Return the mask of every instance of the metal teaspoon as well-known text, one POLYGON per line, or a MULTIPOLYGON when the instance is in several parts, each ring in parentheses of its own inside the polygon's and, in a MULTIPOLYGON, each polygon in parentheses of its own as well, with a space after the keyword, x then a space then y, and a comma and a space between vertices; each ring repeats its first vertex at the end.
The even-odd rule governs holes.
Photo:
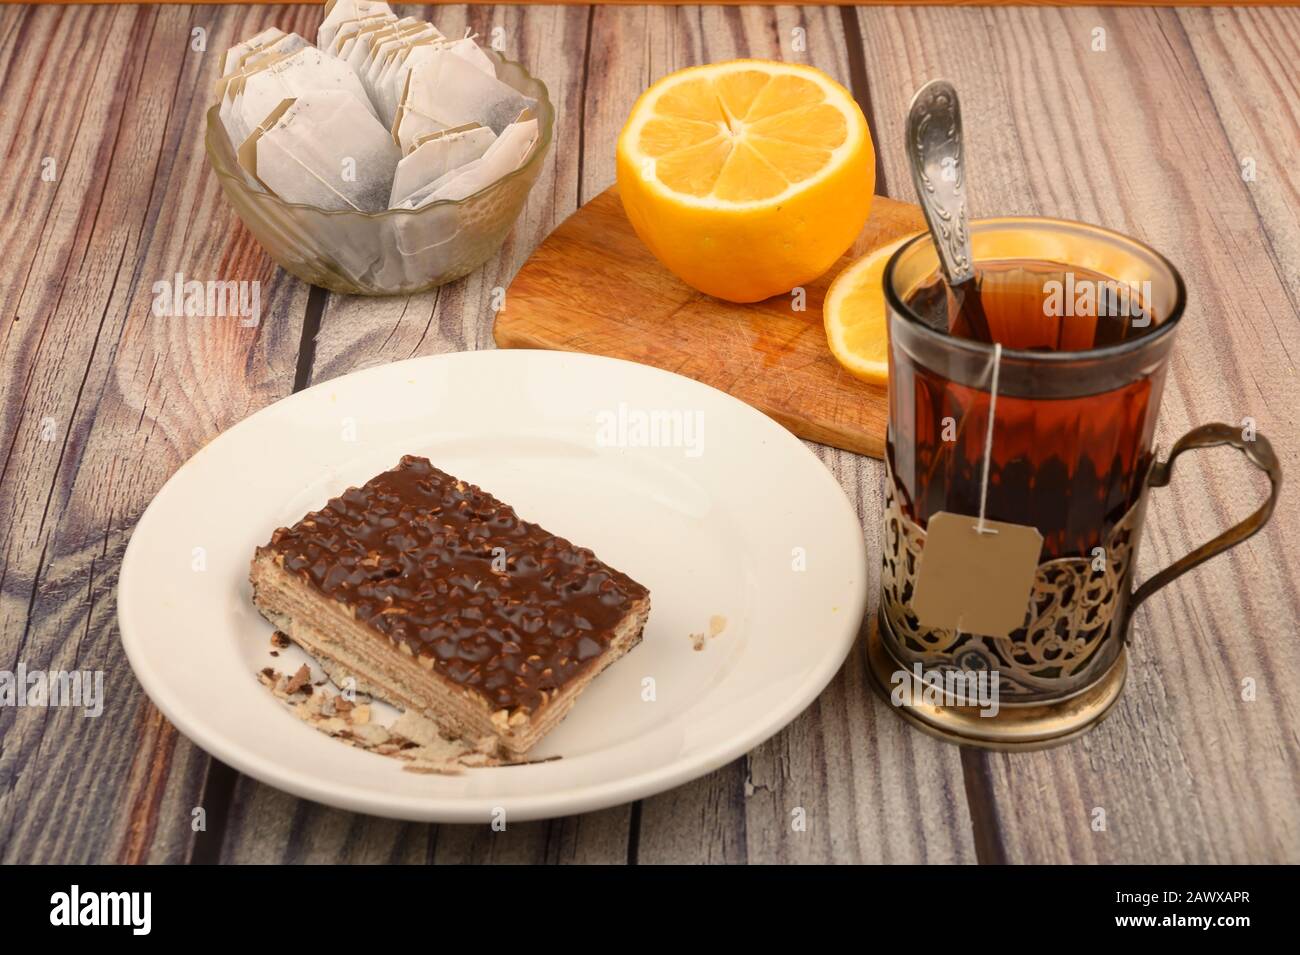
POLYGON ((981 300, 971 249, 962 158, 963 138, 959 99, 953 85, 945 80, 933 80, 917 91, 910 104, 906 128, 907 152, 915 188, 937 251, 943 274, 957 301, 960 315, 970 320, 972 336, 985 341, 991 340, 981 300))

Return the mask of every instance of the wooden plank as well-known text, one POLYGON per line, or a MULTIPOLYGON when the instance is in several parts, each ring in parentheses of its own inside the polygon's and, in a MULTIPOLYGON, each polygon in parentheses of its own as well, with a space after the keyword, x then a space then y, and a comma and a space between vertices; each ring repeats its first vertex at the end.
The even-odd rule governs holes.
MULTIPOLYGON (((506 57, 519 61, 545 82, 558 111, 553 149, 517 225, 498 255, 469 277, 425 295, 384 299, 330 296, 321 320, 310 381, 314 383, 369 366, 414 356, 491 346, 493 289, 506 287, 517 269, 546 234, 578 206, 583 133, 581 104, 589 15, 586 9, 555 7, 522 8, 448 7, 435 11, 434 23, 449 36, 469 27, 487 41, 499 27, 506 57)), ((630 807, 620 807, 565 820, 509 825, 503 833, 485 827, 409 825, 355 816, 294 799, 242 776, 237 783, 221 859, 230 862, 331 861, 338 859, 449 862, 494 861, 525 862, 623 862, 627 859, 630 807)))
MULTIPOLYGON (((1238 164, 1239 173, 1265 233, 1274 260, 1273 268, 1286 290, 1294 312, 1300 312, 1300 204, 1300 171, 1295 166, 1294 147, 1300 140, 1300 72, 1294 66, 1300 59, 1300 8, 1273 9, 1183 10, 1178 16, 1204 77, 1208 91, 1238 164)), ((1293 413, 1286 419, 1295 433, 1294 402, 1291 407, 1275 408, 1274 413, 1293 413)), ((1298 353, 1292 348, 1289 355, 1294 363, 1298 353)))
MULTIPOLYGON (((642 802, 637 843, 638 862, 827 861, 974 861, 974 852, 957 751, 912 734, 883 715, 863 683, 864 663, 856 650, 821 699, 783 732, 745 757, 707 777, 642 802)), ((839 10, 789 7, 733 9, 729 8, 597 8, 592 28, 600 58, 593 60, 585 108, 602 119, 598 126, 588 123, 587 140, 600 148, 583 152, 592 174, 587 195, 605 187, 613 180, 613 148, 617 133, 640 91, 670 71, 698 63, 748 56, 809 62, 849 85, 849 67, 839 10)), ((845 452, 814 446, 860 508, 873 547, 881 504, 877 464, 845 452)))
POLYGON ((630 807, 620 807, 559 820, 509 824, 500 833, 486 826, 454 825, 437 826, 402 822, 326 808, 241 777, 227 822, 222 861, 294 864, 408 864, 475 863, 535 864, 618 863, 626 861, 630 807))
MULTIPOLYGON (((869 72, 881 117, 881 148, 891 183, 907 183, 900 123, 913 90, 940 73, 953 80, 963 97, 973 207, 977 213, 1037 212, 1097 222, 1145 239, 1172 258, 1188 279, 1192 299, 1171 364, 1157 439, 1164 445, 1202 421, 1255 419, 1294 476, 1299 459, 1295 435, 1297 317, 1267 233, 1239 173, 1238 161, 1178 14, 1166 10, 915 10, 859 10, 869 72), (1107 51, 1091 52, 1093 30, 1105 28, 1107 51)), ((1284 495, 1270 529, 1177 582, 1139 610, 1126 694, 1107 722, 1079 742, 1041 754, 972 754, 973 777, 991 803, 994 848, 1017 862, 1276 862, 1300 859, 1299 743, 1294 731, 1300 706, 1286 689, 1300 676, 1293 631, 1300 608, 1296 585, 1300 519, 1294 495, 1284 495), (1258 683, 1258 703, 1242 701, 1242 680, 1258 683), (1093 831, 1100 809, 1105 813, 1105 831, 1093 831)), ((1224 451, 1185 458, 1173 488, 1154 493, 1137 576, 1144 578, 1246 514, 1264 490, 1238 457, 1224 451)), ((1228 75, 1242 86, 1237 99, 1276 116, 1275 47, 1219 40, 1203 31, 1199 39, 1223 100, 1228 75)), ((1280 160, 1295 131, 1294 113, 1282 109, 1283 124, 1255 125, 1259 155, 1277 159, 1270 209, 1294 190, 1294 173, 1280 160)), ((1213 31, 1263 32, 1245 15, 1207 14, 1213 31)), ((1294 248, 1297 235, 1284 213, 1265 221, 1294 248)), ((1293 14, 1278 12, 1276 21, 1296 41, 1293 14)))
MULTIPOLYGON (((125 660, 115 630, 114 592, 118 566, 133 524, 166 478, 208 439, 290 389, 306 291, 274 268, 221 199, 201 148, 203 117, 219 57, 189 48, 191 27, 204 24, 212 51, 230 44, 245 11, 168 8, 87 8, 18 10, 3 50, 7 109, 0 123, 0 153, 32 183, 16 191, 0 237, 4 315, 0 385, 5 454, 0 494, 0 643, 5 667, 104 671, 105 706, 97 720, 70 709, 0 709, 0 849, 5 861, 177 861, 188 857, 209 759, 177 734, 146 701, 125 660), (188 279, 260 281, 261 323, 253 328, 234 318, 154 315, 154 282, 173 279, 178 271, 188 279), (82 63, 75 71, 50 71, 47 59, 82 63), (54 182, 39 179, 47 155, 57 162, 54 182)), ((289 23, 302 14, 278 9, 276 19, 289 23)))
POLYGON ((878 458, 883 457, 888 409, 885 387, 867 384, 847 373, 828 350, 822 319, 822 304, 833 277, 860 255, 926 228, 919 207, 876 196, 868 221, 855 245, 826 273, 804 284, 803 309, 794 310, 789 294, 750 304, 730 303, 696 291, 669 272, 637 237, 614 186, 585 204, 547 237, 511 282, 507 307, 495 318, 494 337, 498 347, 566 350, 620 358, 671 370, 724 391, 768 414, 799 437, 878 458))

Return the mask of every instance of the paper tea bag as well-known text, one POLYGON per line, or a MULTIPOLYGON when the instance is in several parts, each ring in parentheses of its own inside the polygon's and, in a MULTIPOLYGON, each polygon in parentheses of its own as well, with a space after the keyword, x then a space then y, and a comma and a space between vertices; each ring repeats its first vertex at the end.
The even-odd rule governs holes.
MULTIPOLYGON (((379 82, 387 66, 400 51, 409 49, 413 44, 423 41, 431 42, 443 39, 442 35, 433 27, 426 23, 420 23, 417 27, 381 41, 379 45, 372 49, 368 59, 359 75, 378 110, 379 107, 379 82)), ((383 112, 379 118, 383 121, 383 112)))
POLYGON ((415 22, 413 18, 403 18, 368 22, 345 40, 336 41, 337 51, 336 55, 343 59, 360 75, 373 47, 377 46, 384 40, 396 35, 400 30, 408 27, 415 22))
POLYGON ((398 164, 390 193, 390 208, 401 207, 404 201, 414 193, 442 178, 446 174, 481 157, 497 138, 489 128, 476 125, 466 125, 432 134, 417 144, 411 153, 405 156, 398 164))
POLYGON ((317 38, 317 46, 323 50, 330 46, 339 28, 343 23, 371 16, 386 14, 393 15, 387 3, 374 0, 337 0, 326 4, 326 16, 318 29, 317 38))
POLYGON ((373 107, 357 76, 344 62, 324 55, 318 50, 308 47, 278 61, 246 78, 241 93, 236 97, 235 112, 246 129, 250 131, 258 126, 269 113, 285 99, 298 97, 304 93, 317 90, 336 90, 354 96, 361 107, 377 120, 373 107))
POLYGON ((219 99, 219 116, 226 130, 233 147, 237 149, 255 126, 245 124, 241 113, 237 107, 241 104, 241 96, 244 85, 249 77, 268 68, 291 54, 279 53, 272 53, 265 56, 253 54, 246 58, 244 67, 238 72, 218 80, 216 86, 219 99), (250 64, 250 60, 257 61, 250 64))
POLYGON ((444 271, 457 251, 456 240, 462 228, 460 211, 452 204, 426 210, 417 216, 401 216, 394 220, 394 242, 409 272, 429 274, 444 271))
POLYGON ((342 25, 330 45, 324 51, 336 57, 343 58, 350 54, 353 45, 361 34, 378 30, 397 22, 397 17, 390 13, 355 21, 351 21, 342 25))
POLYGON ((399 111, 399 123, 403 112, 412 112, 441 124, 445 128, 471 123, 487 126, 499 134, 525 109, 535 104, 507 84, 475 67, 465 59, 444 48, 435 50, 431 59, 421 62, 409 72, 399 111))
POLYGON ((423 215, 440 217, 432 221, 419 217, 413 217, 408 221, 398 221, 396 225, 394 243, 400 253, 405 272, 412 277, 416 276, 445 273, 462 252, 456 241, 463 227, 454 218, 454 209, 445 208, 423 215))
POLYGON ((243 59, 249 54, 265 47, 285 36, 284 32, 275 27, 271 27, 252 37, 233 46, 227 50, 222 59, 222 76, 228 76, 238 71, 242 64, 243 59))
POLYGON ((464 60, 489 76, 496 77, 495 67, 492 61, 472 37, 467 36, 462 39, 450 42, 446 48, 448 52, 464 60))
POLYGON ((309 90, 278 105, 240 147, 238 157, 241 165, 284 200, 335 210, 379 211, 386 207, 390 184, 400 156, 388 133, 354 94, 338 89, 309 90))
POLYGON ((439 44, 438 40, 422 39, 398 49, 388 61, 374 85, 373 100, 379 114, 380 119, 390 130, 394 128, 399 102, 405 87, 406 79, 412 65, 428 55, 429 47, 439 44))
POLYGON ((531 152, 538 138, 538 121, 530 116, 532 111, 525 111, 515 123, 510 124, 479 158, 445 174, 421 194, 417 194, 413 208, 419 208, 432 202, 443 200, 460 200, 472 195, 520 167, 531 152))
POLYGON ((310 45, 297 34, 286 34, 266 45, 240 55, 238 63, 230 63, 231 71, 216 82, 219 95, 226 85, 237 77, 265 67, 269 63, 310 45))
POLYGON ((420 140, 427 138, 433 134, 452 127, 412 111, 400 111, 394 125, 391 138, 399 149, 400 154, 405 155, 412 151, 420 140))
POLYGON ((407 17, 385 23, 374 29, 359 31, 349 44, 346 55, 341 56, 353 69, 359 77, 364 76, 372 56, 383 43, 410 31, 421 27, 424 22, 412 17, 407 17))
POLYGON ((233 105, 236 93, 242 88, 244 78, 299 50, 309 46, 306 40, 296 33, 282 34, 268 44, 239 55, 236 63, 235 48, 228 51, 223 61, 227 70, 215 84, 215 91, 222 113, 223 122, 226 121, 229 110, 233 105))
POLYGON ((472 38, 451 41, 437 40, 419 43, 407 50, 397 52, 385 68, 375 86, 374 95, 380 118, 389 128, 394 128, 401 99, 406 87, 407 79, 411 71, 435 60, 445 53, 449 53, 467 61, 491 77, 495 77, 495 69, 492 62, 472 38))
POLYGON ((283 56, 291 54, 310 46, 308 42, 296 33, 290 33, 280 38, 262 49, 251 52, 244 57, 241 66, 241 72, 266 65, 283 56))

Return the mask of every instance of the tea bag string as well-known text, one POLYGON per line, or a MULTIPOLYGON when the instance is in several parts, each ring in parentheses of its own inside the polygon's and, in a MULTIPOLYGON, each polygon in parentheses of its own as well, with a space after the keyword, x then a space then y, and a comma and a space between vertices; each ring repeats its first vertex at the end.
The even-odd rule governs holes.
POLYGON ((980 534, 997 534, 996 530, 986 528, 985 520, 987 495, 990 475, 990 465, 992 452, 993 432, 999 383, 1000 361, 1002 345, 994 341, 991 374, 989 407, 984 448, 978 519, 976 532, 980 534))

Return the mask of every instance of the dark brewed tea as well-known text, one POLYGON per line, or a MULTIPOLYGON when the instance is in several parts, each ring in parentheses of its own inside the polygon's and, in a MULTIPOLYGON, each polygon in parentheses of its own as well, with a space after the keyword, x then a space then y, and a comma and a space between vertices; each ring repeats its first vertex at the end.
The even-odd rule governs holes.
MULTIPOLYGON (((990 519, 1036 526, 1044 537, 1043 558, 1090 555, 1140 495, 1151 456, 1151 442, 1164 369, 1115 389, 1083 397, 1049 398, 1001 392, 997 399, 986 513, 990 519)), ((920 288, 906 299, 911 310, 933 328, 955 337, 1002 344, 1004 349, 1071 352, 1116 345, 1159 328, 1160 316, 1152 314, 1150 289, 1120 285, 1099 274, 1046 263, 1020 261, 980 263, 979 309, 961 306, 941 278, 920 288)), ((911 518, 923 524, 937 511, 978 514, 989 401, 989 391, 958 384, 914 363, 902 349, 891 349, 891 462, 911 518)))
POLYGON ((978 278, 980 308, 969 306, 970 298, 958 299, 940 276, 908 297, 908 305, 930 325, 951 335, 990 343, 997 342, 1009 350, 1077 351, 1103 347, 1143 335, 1159 327, 1147 304, 1151 298, 1149 284, 1132 286, 1085 269, 1063 269, 1059 264, 1020 261, 981 263, 978 278))

